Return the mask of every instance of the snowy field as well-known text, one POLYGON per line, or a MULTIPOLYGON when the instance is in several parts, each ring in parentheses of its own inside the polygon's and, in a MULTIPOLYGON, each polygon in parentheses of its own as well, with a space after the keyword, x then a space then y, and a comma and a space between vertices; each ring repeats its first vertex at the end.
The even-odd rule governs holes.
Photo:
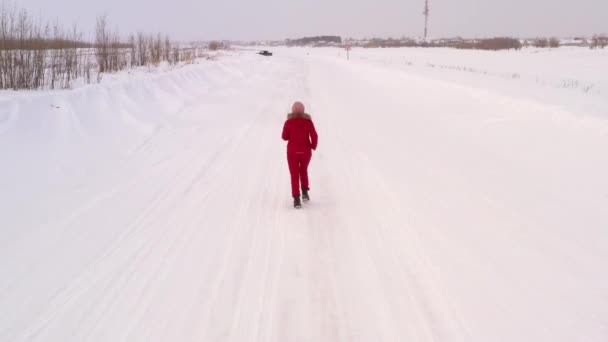
POLYGON ((119 75, 69 91, 0 93, 0 341, 273 341, 280 342, 305 341, 525 341, 604 342, 608 340, 608 67, 608 52, 574 48, 493 52, 440 49, 354 49, 349 62, 341 49, 276 48, 274 57, 261 57, 248 50, 236 50, 222 57, 176 70, 119 75), (279 138, 286 112, 295 99, 303 100, 314 119, 321 140, 310 165, 312 201, 299 210, 292 209, 284 142, 279 138))

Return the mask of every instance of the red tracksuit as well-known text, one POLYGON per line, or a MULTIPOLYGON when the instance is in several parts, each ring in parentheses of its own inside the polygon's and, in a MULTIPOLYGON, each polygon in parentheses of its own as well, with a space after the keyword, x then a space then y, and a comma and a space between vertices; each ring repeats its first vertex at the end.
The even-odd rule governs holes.
POLYGON ((311 149, 315 150, 317 146, 318 136, 311 118, 309 114, 292 114, 288 114, 288 118, 285 123, 282 134, 282 139, 288 141, 287 148, 287 158, 291 176, 292 196, 300 196, 300 184, 302 189, 309 189, 307 168, 312 156, 311 149))

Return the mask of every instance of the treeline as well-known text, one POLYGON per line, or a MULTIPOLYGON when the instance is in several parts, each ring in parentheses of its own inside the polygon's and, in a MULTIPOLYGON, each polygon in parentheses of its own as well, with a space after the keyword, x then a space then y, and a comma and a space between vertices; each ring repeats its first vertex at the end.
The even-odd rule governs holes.
POLYGON ((141 32, 129 35, 126 43, 121 42, 118 32, 110 30, 107 17, 103 16, 97 18, 94 47, 97 68, 100 74, 119 71, 124 69, 145 66, 157 65, 163 62, 167 62, 172 65, 181 62, 190 62, 205 55, 205 51, 203 46, 194 47, 190 46, 185 47, 171 41, 169 36, 160 34, 148 34, 141 32))
POLYGON ((539 48, 556 48, 560 46, 560 42, 559 39, 555 38, 536 38, 538 39, 530 40, 532 41, 527 40, 524 42, 524 46, 531 46, 539 48))
POLYGON ((291 46, 295 46, 312 45, 310 44, 317 45, 321 45, 328 44, 326 45, 337 44, 341 44, 343 39, 339 36, 317 36, 315 37, 307 37, 296 39, 286 39, 286 45, 291 46))
POLYGON ((495 38, 472 40, 467 40, 459 38, 430 40, 417 40, 409 38, 395 39, 387 39, 375 38, 371 39, 364 44, 363 47, 370 48, 412 47, 434 48, 445 47, 461 49, 501 50, 506 49, 520 49, 523 45, 518 39, 505 37, 495 37, 495 38))
POLYGON ((602 49, 608 46, 608 36, 602 35, 594 35, 591 39, 589 45, 590 49, 596 49, 600 48, 602 49))
POLYGON ((126 42, 122 41, 119 32, 111 29, 107 17, 103 16, 97 18, 93 43, 85 41, 79 27, 73 26, 68 31, 57 23, 45 23, 32 17, 24 10, 19 10, 15 7, 0 6, 0 89, 15 89, 69 88, 76 79, 89 83, 100 80, 104 74, 135 67, 157 65, 162 62, 173 64, 191 61, 205 55, 204 46, 181 46, 171 41, 168 36, 160 34, 153 35, 143 33, 131 34, 126 42))
POLYGON ((518 50, 522 48, 522 42, 518 39, 506 37, 496 37, 494 38, 485 39, 470 41, 464 41, 457 44, 454 47, 458 49, 467 49, 490 50, 496 51, 501 50, 506 50, 513 49, 518 50))
POLYGON ((526 40, 522 41, 516 38, 506 37, 496 37, 484 39, 465 39, 459 38, 428 40, 415 40, 410 38, 394 39, 385 39, 375 38, 371 39, 361 46, 371 48, 406 47, 445 47, 461 49, 496 50, 522 49, 522 47, 531 46, 542 48, 549 47, 560 47, 560 41, 556 38, 540 38, 532 40, 526 40))
POLYGON ((527 39, 521 40, 516 38, 506 37, 498 37, 483 39, 467 39, 459 38, 424 40, 417 40, 405 37, 399 39, 387 38, 374 38, 364 41, 358 41, 351 39, 346 39, 347 45, 370 48, 412 47, 446 47, 462 49, 497 50, 520 49, 524 47, 549 48, 558 48, 563 44, 567 46, 573 46, 588 47, 592 49, 598 49, 608 47, 608 36, 604 35, 595 35, 591 38, 577 38, 563 42, 556 38, 543 38, 527 39))
POLYGON ((72 79, 81 77, 90 79, 92 67, 87 56, 79 53, 79 50, 89 48, 91 44, 82 43, 82 36, 75 25, 70 32, 66 31, 57 24, 42 24, 36 21, 24 10, 2 6, 0 10, 0 89, 37 89, 47 85, 51 87, 68 87, 72 79))

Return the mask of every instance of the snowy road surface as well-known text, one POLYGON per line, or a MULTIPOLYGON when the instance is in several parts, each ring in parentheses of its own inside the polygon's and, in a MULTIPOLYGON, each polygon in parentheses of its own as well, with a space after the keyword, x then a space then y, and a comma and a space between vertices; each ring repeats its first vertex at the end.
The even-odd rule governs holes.
POLYGON ((294 341, 586 341, 608 341, 608 117, 579 111, 586 99, 596 107, 606 104, 602 96, 573 89, 553 89, 516 80, 469 79, 459 82, 457 70, 431 75, 361 58, 347 62, 334 50, 282 49, 269 59, 246 52, 167 73, 139 75, 69 91, 30 94, 0 93, 0 341, 294 341), (296 98, 305 102, 321 137, 310 167, 312 201, 301 210, 292 210, 285 150, 280 134, 286 111, 296 98), (535 97, 503 91, 506 84, 528 86, 535 97), (572 95, 572 107, 554 104, 572 95), (537 98, 541 91, 549 94, 544 103, 537 98))

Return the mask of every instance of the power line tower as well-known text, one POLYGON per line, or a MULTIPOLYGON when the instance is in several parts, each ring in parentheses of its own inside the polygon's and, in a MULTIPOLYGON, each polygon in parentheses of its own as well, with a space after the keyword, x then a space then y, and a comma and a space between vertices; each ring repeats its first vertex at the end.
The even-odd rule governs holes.
POLYGON ((423 14, 424 14, 425 18, 424 39, 426 40, 428 31, 428 23, 429 11, 428 0, 425 0, 425 6, 423 14))

